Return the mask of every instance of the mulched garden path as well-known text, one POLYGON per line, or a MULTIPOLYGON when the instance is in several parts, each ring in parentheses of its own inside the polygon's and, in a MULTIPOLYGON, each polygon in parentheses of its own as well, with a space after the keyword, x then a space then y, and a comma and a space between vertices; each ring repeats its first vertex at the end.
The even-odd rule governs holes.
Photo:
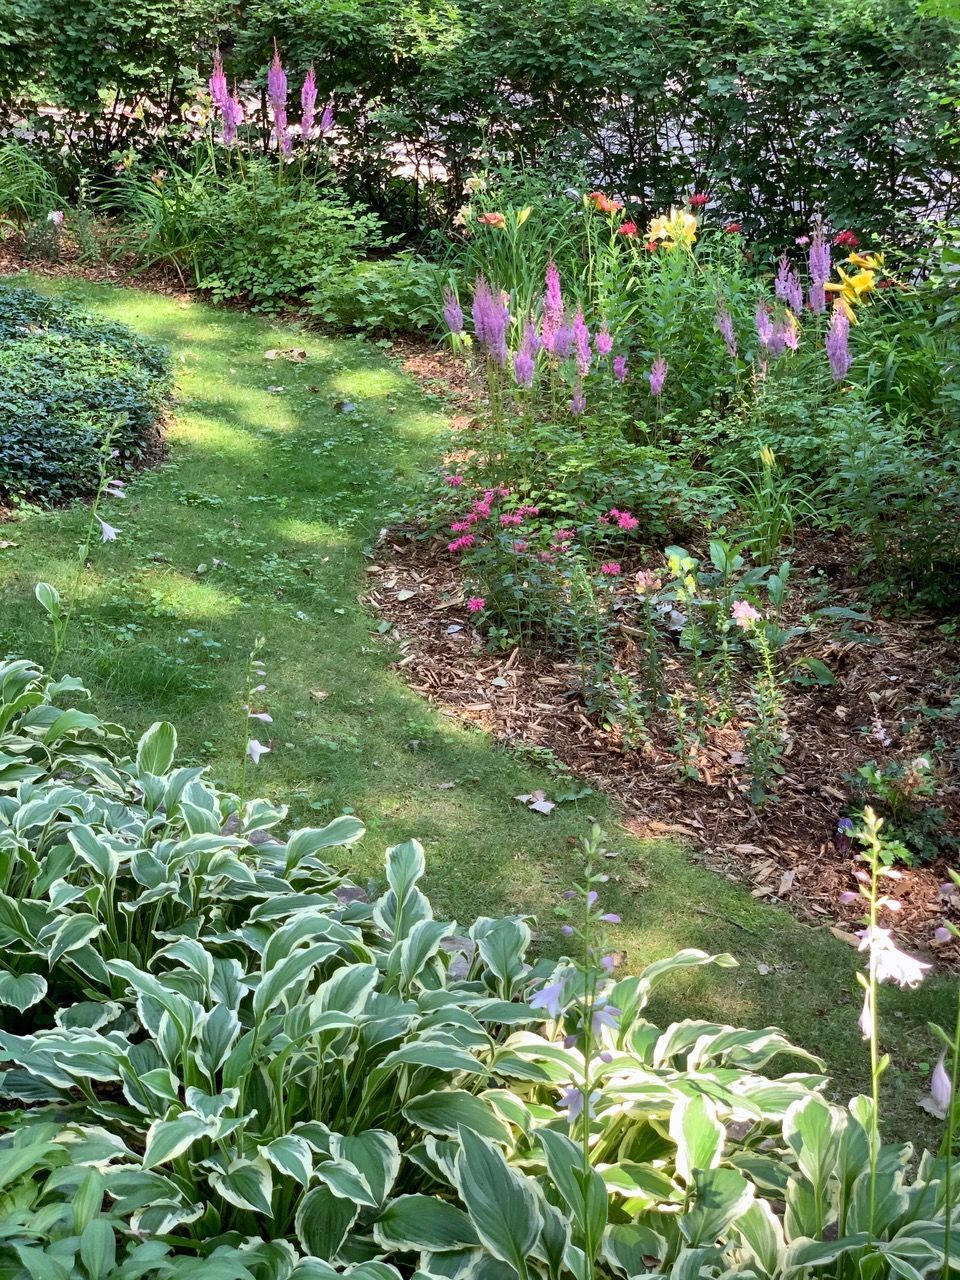
MULTIPOLYGON (((721 872, 749 883, 756 898, 786 902, 800 917, 833 923, 832 932, 854 944, 862 909, 837 902, 842 892, 855 888, 856 854, 835 840, 838 819, 852 799, 845 777, 867 761, 908 760, 929 752, 942 766, 934 802, 947 812, 951 831, 960 831, 960 785, 942 767, 960 754, 960 717, 929 715, 949 707, 956 694, 960 649, 931 616, 890 621, 871 612, 870 622, 828 624, 789 644, 784 657, 817 657, 835 674, 834 685, 789 685, 787 743, 775 801, 756 811, 748 803, 743 737, 735 724, 714 730, 697 762, 702 781, 682 780, 670 728, 655 726, 641 750, 626 749, 616 733, 601 729, 587 715, 579 692, 576 666, 537 651, 491 652, 469 618, 463 582, 441 539, 425 537, 423 530, 399 527, 385 532, 370 572, 375 584, 367 599, 392 626, 404 654, 397 665, 418 692, 515 749, 548 752, 577 775, 615 795, 623 805, 627 829, 639 837, 674 835, 692 842, 696 855, 721 872)), ((947 859, 907 869, 890 891, 904 904, 884 920, 909 944, 952 966, 960 961, 957 943, 933 944, 932 932, 947 914, 960 923, 960 895, 946 902, 939 887, 947 878, 947 859)), ((801 585, 814 567, 831 585, 829 604, 864 610, 862 587, 849 579, 850 549, 839 535, 830 540, 802 537, 791 555, 791 591, 784 621, 793 622, 817 604, 803 600, 801 585)), ((476 402, 464 364, 449 354, 397 343, 404 366, 432 392, 452 397, 454 418, 469 452, 476 402)), ((628 668, 632 639, 624 634, 621 661, 628 668)), ((668 673, 679 674, 679 662, 667 658, 668 673)))

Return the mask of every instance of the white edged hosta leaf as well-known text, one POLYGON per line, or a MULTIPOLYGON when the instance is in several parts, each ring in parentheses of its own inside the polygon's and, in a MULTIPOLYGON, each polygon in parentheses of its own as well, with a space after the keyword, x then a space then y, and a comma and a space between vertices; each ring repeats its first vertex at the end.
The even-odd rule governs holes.
POLYGON ((457 1187, 472 1224, 486 1249, 497 1258, 515 1268, 520 1275, 525 1274, 527 1256, 539 1239, 543 1222, 536 1194, 527 1179, 508 1165, 500 1149, 488 1140, 462 1126, 459 1132, 460 1149, 456 1157, 455 1172, 457 1187))
POLYGON ((388 1204, 374 1226, 374 1234, 379 1245, 386 1250, 412 1251, 417 1250, 444 1251, 478 1245, 478 1236, 467 1214, 455 1206, 435 1196, 414 1194, 399 1197, 388 1204))
POLYGON ((113 1228, 105 1217, 97 1217, 88 1222, 81 1232, 79 1242, 79 1254, 89 1280, 104 1280, 115 1273, 116 1257, 116 1239, 113 1228))
POLYGON ((840 1112, 818 1097, 810 1096, 790 1106, 783 1120, 783 1137, 795 1153, 799 1168, 810 1182, 816 1195, 822 1195, 835 1169, 839 1153, 841 1132, 840 1112))
POLYGON ((292 1134, 288 1134, 258 1148, 260 1155, 270 1162, 280 1173, 292 1177, 305 1188, 309 1185, 314 1167, 312 1150, 307 1140, 292 1134))
POLYGON ((228 1202, 240 1209, 245 1209, 270 1218, 272 1214, 271 1200, 273 1187, 272 1169, 269 1163, 261 1157, 253 1160, 239 1158, 232 1160, 226 1170, 211 1168, 209 1174, 210 1183, 228 1202))
POLYGON ((407 1120, 430 1133, 456 1137, 461 1128, 466 1128, 498 1143, 509 1144, 512 1140, 512 1133, 508 1125, 498 1117, 490 1103, 464 1090, 448 1089, 433 1091, 414 1098, 403 1108, 403 1115, 407 1120))
POLYGON ((337 949, 334 944, 320 943, 289 955, 272 969, 262 975, 254 992, 253 1000, 254 1017, 259 1021, 272 1009, 287 997, 294 998, 301 982, 307 978, 315 966, 335 953, 337 949))
POLYGON ((48 937, 44 936, 42 940, 47 947, 47 963, 52 967, 65 955, 84 946, 104 931, 105 926, 88 913, 79 913, 67 917, 48 937))
POLYGON ((592 1168, 584 1175, 582 1150, 568 1137, 554 1130, 543 1128, 537 1134, 546 1155, 548 1173, 566 1203, 567 1209, 579 1227, 582 1238, 599 1240, 607 1223, 608 1199, 606 1187, 600 1173, 592 1168))
POLYGON ((377 1208, 377 1201, 359 1170, 342 1159, 335 1161, 325 1161, 315 1167, 315 1177, 328 1186, 333 1193, 356 1204, 372 1208, 377 1208))
POLYGON ((390 957, 389 969, 395 973, 399 968, 399 978, 402 991, 408 992, 433 957, 438 953, 442 941, 453 933, 455 925, 431 920, 423 920, 417 922, 397 945, 390 957))
POLYGON ((679 1229, 690 1246, 710 1246, 733 1223, 745 1212, 754 1200, 755 1190, 752 1184, 737 1171, 729 1168, 697 1169, 693 1190, 693 1206, 679 1218, 679 1229))
POLYGON ((783 1254, 786 1247, 783 1226, 767 1200, 756 1198, 735 1221, 735 1228, 742 1238, 746 1249, 762 1273, 770 1277, 782 1275, 783 1254))
POLYGON ((311 1189, 302 1199, 296 1214, 295 1225, 296 1233, 302 1247, 307 1254, 322 1260, 332 1260, 337 1257, 348 1233, 359 1213, 359 1206, 337 1195, 325 1184, 311 1189))
POLYGON ((150 1169, 174 1159, 185 1152, 200 1138, 212 1136, 217 1130, 216 1121, 202 1117, 194 1113, 185 1112, 172 1119, 158 1119, 152 1123, 147 1133, 146 1146, 143 1158, 143 1169, 150 1169))
POLYGON ((331 1135, 331 1150, 335 1157, 349 1162, 359 1170, 378 1205, 382 1205, 391 1190, 400 1170, 401 1160, 397 1139, 391 1134, 383 1130, 372 1129, 351 1135, 331 1135))
POLYGON ((172 768, 177 746, 177 735, 174 726, 168 722, 156 722, 148 728, 139 741, 136 756, 137 768, 140 774, 162 775, 168 773, 172 768))
POLYGON ((35 974, 16 975, 8 972, 0 972, 0 1005, 11 1007, 23 1012, 42 999, 47 993, 47 982, 42 976, 35 974))
POLYGON ((712 1169, 719 1163, 726 1134, 723 1124, 719 1121, 715 1104, 702 1094, 698 1093, 690 1097, 682 1097, 675 1103, 671 1113, 669 1126, 670 1136, 677 1147, 676 1162, 677 1172, 689 1187, 693 1182, 696 1171, 712 1169))
POLYGON ((360 840, 365 832, 364 824, 354 815, 340 815, 321 829, 310 828, 294 831, 288 838, 285 851, 285 873, 288 874, 305 859, 327 848, 348 846, 360 840))

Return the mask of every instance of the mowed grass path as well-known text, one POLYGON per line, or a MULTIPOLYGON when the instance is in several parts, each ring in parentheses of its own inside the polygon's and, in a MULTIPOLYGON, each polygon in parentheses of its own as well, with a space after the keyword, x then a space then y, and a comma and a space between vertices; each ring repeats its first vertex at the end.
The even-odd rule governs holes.
MULTIPOLYGON (((99 713, 139 731, 157 718, 177 723, 183 758, 210 764, 213 777, 229 787, 238 784, 243 740, 241 696, 250 646, 262 634, 271 725, 257 726, 272 745, 247 787, 288 804, 296 823, 321 823, 349 808, 364 817, 369 833, 358 848, 340 856, 360 881, 379 876, 386 845, 416 835, 428 851, 428 885, 437 910, 469 923, 476 915, 528 911, 539 916, 539 947, 558 949, 554 906, 578 869, 576 842, 596 817, 610 834, 608 908, 621 913, 620 944, 631 968, 685 946, 736 953, 740 969, 701 971, 672 981, 654 1010, 657 1016, 705 1018, 747 1026, 780 1025, 799 1042, 827 1058, 841 1098, 865 1086, 865 1054, 856 1029, 860 997, 853 949, 700 867, 670 842, 640 844, 627 837, 600 796, 558 806, 548 818, 528 812, 512 797, 555 781, 435 710, 408 689, 391 667, 393 652, 360 602, 379 531, 422 469, 435 465, 446 427, 444 413, 369 344, 322 339, 294 328, 181 300, 106 286, 38 283, 170 345, 174 357, 179 397, 163 467, 135 478, 124 501, 109 502, 103 514, 122 531, 117 542, 96 548, 63 667, 89 684, 99 713), (305 346, 304 364, 264 360, 266 349, 305 346)), ((0 649, 47 662, 51 644, 32 594, 38 579, 68 589, 87 512, 82 508, 25 517, 2 533, 20 545, 0 552, 0 649)), ((885 992, 886 1037, 900 1073, 891 1079, 892 1128, 915 1135, 926 1068, 934 1051, 924 1020, 948 1017, 951 984, 931 981, 918 993, 885 992)))

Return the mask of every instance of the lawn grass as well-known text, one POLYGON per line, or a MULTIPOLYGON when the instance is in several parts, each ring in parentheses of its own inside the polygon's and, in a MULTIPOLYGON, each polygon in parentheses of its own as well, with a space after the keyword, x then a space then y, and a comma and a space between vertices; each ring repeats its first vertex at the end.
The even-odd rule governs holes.
MULTIPOLYGON (((172 347, 179 395, 166 464, 130 483, 127 500, 110 502, 103 514, 122 531, 117 542, 96 549, 62 667, 86 680, 100 714, 140 730, 159 717, 177 723, 183 758, 209 764, 217 783, 237 787, 244 734, 241 694, 251 645, 262 634, 266 680, 272 750, 252 773, 251 789, 288 803, 297 822, 321 822, 349 808, 364 817, 369 831, 361 846, 340 856, 359 880, 378 876, 385 845, 416 835, 427 848, 429 890, 437 910, 468 922, 478 914, 525 910, 540 916, 540 947, 558 947, 554 906, 577 870, 577 841, 596 817, 609 833, 611 879, 604 902, 624 920, 618 934, 630 968, 684 946, 735 952, 742 964, 736 971, 701 971, 672 982, 656 1015, 707 1018, 744 1025, 775 1024, 827 1059, 840 1099, 865 1087, 865 1052, 855 1027, 860 1000, 853 949, 703 868, 670 841, 639 843, 624 834, 610 805, 597 796, 559 806, 548 818, 528 812, 512 797, 537 787, 556 788, 549 775, 441 714, 407 688, 391 666, 392 650, 359 602, 379 531, 419 472, 435 463, 447 427, 443 412, 371 346, 355 340, 333 340, 193 302, 105 286, 29 280, 24 281, 71 297, 172 347), (304 364, 264 360, 267 348, 306 347, 304 364)), ((27 516, 3 534, 19 544, 0 553, 0 649, 46 662, 52 647, 32 590, 39 579, 68 590, 87 512, 82 508, 27 516)), ((884 1035, 897 1067, 889 1078, 888 1131, 914 1137, 922 1126, 916 1106, 935 1050, 924 1021, 951 1018, 954 984, 934 979, 917 993, 883 992, 884 1035)))

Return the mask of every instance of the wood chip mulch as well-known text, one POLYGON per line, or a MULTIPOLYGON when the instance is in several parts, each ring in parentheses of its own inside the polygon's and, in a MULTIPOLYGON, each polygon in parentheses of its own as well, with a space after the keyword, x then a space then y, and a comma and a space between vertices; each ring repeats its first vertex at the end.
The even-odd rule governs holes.
MULTIPOLYGON (((960 785, 944 766, 960 757, 960 723, 956 715, 935 716, 956 697, 960 650, 932 616, 848 624, 872 643, 845 638, 843 624, 825 625, 788 646, 787 655, 818 657, 835 674, 835 685, 789 686, 785 774, 777 783, 775 800, 756 811, 749 803, 743 739, 735 724, 711 731, 706 751, 697 759, 701 781, 682 779, 670 729, 656 728, 640 749, 632 749, 586 714, 575 664, 535 651, 492 652, 467 613, 465 586, 443 543, 414 528, 395 528, 385 533, 369 571, 374 586, 366 599, 390 624, 403 654, 397 665, 414 689, 447 711, 488 731, 501 743, 543 759, 545 753, 620 802, 626 828, 637 837, 675 837, 690 843, 695 856, 729 878, 746 882, 755 898, 788 904, 797 915, 824 924, 852 946, 862 917, 859 906, 839 904, 840 893, 855 889, 856 853, 835 840, 838 819, 852 799, 845 777, 867 761, 907 760, 928 752, 940 765, 935 803, 947 812, 951 831, 960 832, 960 785)), ((932 931, 948 916, 960 923, 960 896, 947 901, 941 893, 949 858, 902 870, 902 880, 885 885, 903 909, 882 919, 905 942, 952 968, 960 962, 957 943, 934 944, 932 931)), ((863 608, 861 587, 849 580, 850 548, 838 539, 800 539, 792 556, 791 584, 801 584, 815 567, 832 583, 829 604, 863 608)), ((476 426, 476 403, 461 364, 452 356, 397 343, 395 351, 407 369, 435 391, 445 386, 457 426, 476 426)), ((816 606, 792 586, 787 623, 816 606)))

